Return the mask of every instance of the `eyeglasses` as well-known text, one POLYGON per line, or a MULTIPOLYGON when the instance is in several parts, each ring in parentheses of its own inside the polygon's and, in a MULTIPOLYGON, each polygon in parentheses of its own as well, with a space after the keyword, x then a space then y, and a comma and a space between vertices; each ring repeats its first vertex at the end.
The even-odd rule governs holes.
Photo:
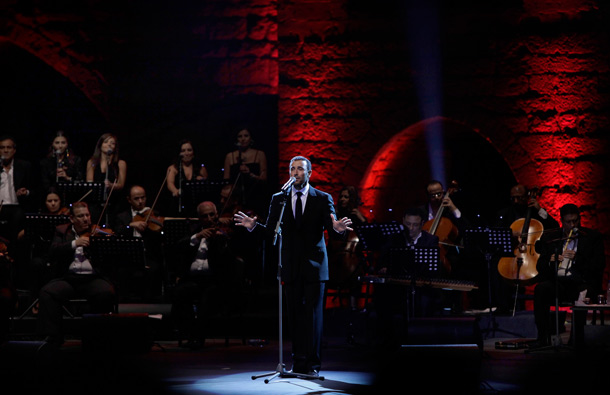
POLYGON ((435 193, 429 193, 429 197, 434 198, 440 197, 442 196, 444 192, 437 192, 435 193))

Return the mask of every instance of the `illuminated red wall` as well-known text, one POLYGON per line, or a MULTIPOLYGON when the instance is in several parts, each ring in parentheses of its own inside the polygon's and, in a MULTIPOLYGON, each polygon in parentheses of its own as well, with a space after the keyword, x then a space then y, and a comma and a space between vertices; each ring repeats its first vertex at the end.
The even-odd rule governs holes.
MULTIPOLYGON (((544 187, 540 201, 557 218, 560 205, 570 202, 578 204, 583 209, 583 225, 600 229, 606 235, 610 234, 608 186, 609 81, 608 35, 605 28, 609 20, 607 7, 596 1, 567 1, 549 2, 531 0, 500 10, 488 5, 461 3, 459 7, 449 7, 441 12, 444 110, 438 114, 485 139, 510 168, 516 180, 529 186, 544 187)), ((281 162, 298 153, 311 156, 315 164, 313 181, 336 194, 342 184, 360 185, 365 209, 380 213, 375 219, 386 220, 390 217, 383 205, 395 205, 397 180, 409 183, 430 172, 427 164, 405 167, 403 156, 424 146, 413 147, 414 142, 421 143, 412 132, 422 119, 412 85, 409 64, 398 48, 406 45, 392 9, 380 19, 379 11, 347 1, 296 1, 280 8, 280 156, 281 162)), ((422 198, 399 189, 405 201, 412 202, 422 198)), ((464 154, 465 161, 477 161, 477 151, 464 154)), ((508 190, 491 193, 500 202, 508 190)), ((493 169, 489 169, 488 177, 494 177, 493 169)), ((483 181, 481 190, 488 193, 483 181)), ((413 188, 422 185, 413 181, 413 188)))
MULTIPOLYGON (((415 93, 414 82, 429 77, 412 73, 400 2, 379 3, 372 7, 370 2, 345 0, 249 1, 206 1, 197 9, 165 11, 175 13, 161 29, 153 23, 139 22, 137 28, 155 30, 152 36, 134 34, 128 17, 147 11, 124 8, 123 2, 104 2, 96 12, 72 15, 42 3, 25 10, 17 8, 4 14, 2 38, 32 53, 73 82, 115 126, 131 129, 143 119, 130 120, 131 113, 117 103, 116 92, 127 80, 140 78, 138 67, 125 70, 113 56, 116 47, 131 50, 141 45, 168 48, 183 46, 171 32, 189 28, 186 36, 200 44, 197 52, 188 55, 199 59, 198 67, 185 67, 177 57, 167 59, 167 65, 145 71, 153 82, 172 88, 163 75, 177 75, 185 87, 179 94, 194 115, 206 91, 212 98, 240 95, 277 96, 277 160, 278 183, 284 181, 287 161, 295 154, 309 155, 314 164, 313 183, 336 194, 342 184, 359 185, 367 208, 384 209, 374 190, 391 184, 379 185, 373 173, 382 171, 386 180, 410 180, 413 174, 428 174, 427 163, 416 169, 386 166, 406 151, 414 149, 402 133, 439 117, 461 127, 447 130, 453 136, 475 136, 487 142, 518 181, 530 186, 546 187, 540 201, 557 217, 559 206, 570 201, 583 207, 583 223, 610 235, 610 202, 607 183, 610 86, 607 25, 610 21, 608 6, 602 0, 539 1, 527 0, 496 6, 491 2, 462 2, 457 7, 446 1, 438 12, 441 31, 439 43, 442 55, 442 109, 437 113, 422 117, 420 100, 415 93), (386 145, 397 135, 402 145, 386 145)), ((446 155, 476 162, 477 152, 455 153, 449 145, 446 155)), ((132 133, 146 133, 145 127, 132 133)))

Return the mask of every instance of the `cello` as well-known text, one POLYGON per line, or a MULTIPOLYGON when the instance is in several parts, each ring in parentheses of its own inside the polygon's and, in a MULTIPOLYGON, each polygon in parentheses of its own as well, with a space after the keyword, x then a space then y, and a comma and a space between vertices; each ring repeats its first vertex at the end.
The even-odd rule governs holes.
MULTIPOLYGON (((514 221, 510 227, 514 234, 520 234, 518 243, 514 250, 514 257, 501 257, 498 263, 498 271, 503 278, 518 285, 521 283, 527 285, 533 283, 535 278, 538 274, 536 267, 539 256, 535 249, 535 244, 541 237, 544 231, 543 224, 538 220, 532 217, 532 207, 528 207, 525 218, 521 218, 514 221)), ((538 196, 538 189, 532 189, 527 193, 530 198, 538 196)))
MULTIPOLYGON (((439 249, 440 261, 448 275, 451 271, 451 264, 446 255, 448 246, 454 246, 459 235, 459 231, 457 227, 449 218, 443 216, 445 206, 441 204, 434 218, 424 223, 422 229, 439 238, 439 249)), ((458 190, 458 186, 457 181, 452 181, 450 187, 445 193, 443 200, 458 190)))

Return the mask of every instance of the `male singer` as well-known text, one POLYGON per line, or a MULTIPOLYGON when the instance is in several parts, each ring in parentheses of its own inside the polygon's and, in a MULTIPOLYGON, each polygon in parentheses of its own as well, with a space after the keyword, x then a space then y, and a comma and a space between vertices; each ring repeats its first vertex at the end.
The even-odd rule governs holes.
POLYGON ((346 217, 336 221, 333 201, 330 195, 312 187, 308 182, 312 172, 311 162, 303 156, 296 156, 290 160, 289 172, 291 179, 280 192, 272 196, 266 226, 256 222, 257 217, 252 218, 240 211, 233 216, 237 226, 245 226, 249 231, 265 229, 272 236, 279 220, 281 224, 281 277, 283 281, 292 339, 293 373, 303 373, 317 378, 321 365, 320 352, 323 312, 323 299, 325 283, 329 278, 327 252, 324 237, 324 229, 341 234, 350 229, 352 221, 346 217), (279 219, 284 199, 286 203, 283 218, 279 219))

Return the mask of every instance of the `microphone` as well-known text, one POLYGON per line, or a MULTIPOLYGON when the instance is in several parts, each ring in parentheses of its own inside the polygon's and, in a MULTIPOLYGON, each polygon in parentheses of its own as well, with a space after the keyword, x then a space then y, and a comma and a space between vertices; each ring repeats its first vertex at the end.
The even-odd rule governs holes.
POLYGON ((59 150, 55 150, 54 152, 55 156, 59 156, 61 154, 61 150, 57 149, 59 150))
POLYGON ((106 154, 109 156, 113 154, 113 150, 112 149, 108 149, 106 154))
POLYGON ((284 185, 281 189, 282 192, 287 192, 292 185, 296 182, 296 178, 294 177, 290 177, 290 178, 284 185))

